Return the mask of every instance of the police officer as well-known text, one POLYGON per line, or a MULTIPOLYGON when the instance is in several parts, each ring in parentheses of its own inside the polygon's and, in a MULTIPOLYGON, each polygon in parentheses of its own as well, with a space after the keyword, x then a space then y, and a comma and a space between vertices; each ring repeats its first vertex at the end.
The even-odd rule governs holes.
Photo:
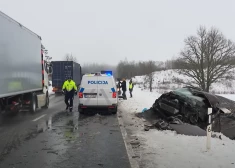
POLYGON ((132 82, 132 78, 129 82, 129 87, 130 97, 132 98, 133 95, 132 94, 133 88, 134 86, 132 82))
POLYGON ((73 102, 74 94, 78 93, 77 92, 77 88, 76 84, 72 79, 70 76, 64 83, 62 89, 65 94, 65 98, 66 110, 67 111, 69 107, 69 111, 72 112, 73 106, 73 102), (68 99, 71 102, 69 103, 68 104, 68 99))

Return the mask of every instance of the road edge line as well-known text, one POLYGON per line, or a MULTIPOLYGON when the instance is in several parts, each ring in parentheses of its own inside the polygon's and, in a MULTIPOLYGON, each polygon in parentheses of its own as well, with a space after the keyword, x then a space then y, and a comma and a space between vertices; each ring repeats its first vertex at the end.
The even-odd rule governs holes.
POLYGON ((124 127, 124 122, 121 118, 121 116, 119 119, 118 115, 122 115, 120 113, 120 109, 118 109, 117 117, 119 124, 120 129, 122 134, 123 139, 127 153, 131 167, 132 168, 139 168, 139 166, 138 162, 134 159, 131 157, 134 156, 134 152, 132 147, 130 143, 127 142, 127 133, 125 128, 124 127))

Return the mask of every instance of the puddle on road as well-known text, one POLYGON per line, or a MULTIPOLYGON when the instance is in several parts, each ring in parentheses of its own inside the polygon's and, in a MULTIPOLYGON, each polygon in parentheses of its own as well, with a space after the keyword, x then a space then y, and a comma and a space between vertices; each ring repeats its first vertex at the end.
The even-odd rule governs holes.
MULTIPOLYGON (((81 142, 85 139, 82 137, 93 138, 96 136, 101 136, 99 131, 91 133, 85 132, 81 132, 77 129, 81 126, 89 124, 90 122, 99 123, 106 125, 108 124, 108 117, 100 115, 99 114, 90 116, 91 115, 81 115, 77 112, 73 112, 73 113, 68 115, 64 112, 61 112, 43 119, 34 127, 27 133, 27 137, 23 141, 31 139, 37 137, 40 133, 44 133, 40 138, 39 144, 40 148, 37 152, 39 153, 43 152, 43 154, 48 154, 48 158, 51 159, 57 155, 61 155, 66 152, 68 148, 73 147, 77 149, 81 149, 81 142)), ((113 133, 117 132, 117 130, 113 128, 110 132, 113 133)), ((32 150, 36 150, 33 147, 32 150)))
POLYGON ((55 133, 56 135, 61 136, 62 136, 65 141, 68 142, 74 142, 78 137, 82 135, 77 132, 79 123, 79 113, 77 112, 73 112, 73 113, 68 115, 64 112, 59 113, 55 114, 57 115, 51 116, 46 120, 37 124, 37 132, 40 133, 47 131, 51 131, 55 133))
POLYGON ((48 132, 48 135, 42 136, 43 137, 48 137, 40 141, 42 142, 43 146, 42 151, 47 151, 48 153, 49 154, 56 155, 60 154, 67 149, 69 144, 74 143, 78 137, 83 135, 84 134, 78 132, 79 114, 78 112, 75 112, 69 115, 68 116, 65 112, 61 112, 54 115, 50 116, 46 119, 41 120, 35 127, 30 128, 22 132, 19 132, 19 136, 18 133, 11 142, 7 142, 7 143, 4 148, 0 151, 0 160, 2 160, 9 154, 10 154, 13 149, 17 149, 19 145, 23 145, 23 142, 31 140, 37 137, 39 134, 48 132))
POLYGON ((47 131, 54 130, 59 127, 73 127, 74 130, 77 130, 78 126, 79 114, 77 113, 76 112, 71 115, 67 116, 65 112, 60 112, 55 115, 51 116, 50 115, 48 119, 38 123, 36 126, 38 132, 43 132, 47 131), (64 121, 66 121, 66 124, 64 124, 64 121))

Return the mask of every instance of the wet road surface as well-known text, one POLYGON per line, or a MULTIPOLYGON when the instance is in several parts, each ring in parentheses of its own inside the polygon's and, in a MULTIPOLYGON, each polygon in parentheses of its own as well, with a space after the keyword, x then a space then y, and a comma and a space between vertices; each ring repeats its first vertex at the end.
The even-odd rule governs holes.
POLYGON ((74 111, 72 114, 68 115, 63 111, 64 107, 63 97, 53 97, 51 100, 51 107, 46 110, 41 110, 34 114, 21 114, 12 118, 1 119, 0 126, 0 167, 7 168, 59 168, 102 168, 130 168, 130 165, 125 146, 116 115, 102 115, 96 114, 91 116, 85 115, 80 116, 75 107, 77 107, 77 100, 74 101, 74 111))

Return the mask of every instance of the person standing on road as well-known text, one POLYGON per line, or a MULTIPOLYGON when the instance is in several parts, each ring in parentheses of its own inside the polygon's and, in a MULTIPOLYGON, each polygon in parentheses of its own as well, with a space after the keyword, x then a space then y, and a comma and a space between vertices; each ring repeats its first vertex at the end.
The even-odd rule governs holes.
POLYGON ((121 82, 119 78, 118 81, 117 87, 118 93, 118 95, 121 95, 121 82))
POLYGON ((74 96, 77 92, 77 88, 76 84, 72 79, 70 76, 64 83, 62 89, 65 94, 65 98, 66 110, 67 111, 69 107, 69 111, 72 112, 73 106, 73 102, 74 96), (70 101, 70 103, 67 102, 70 101))
POLYGON ((124 77, 121 85, 123 93, 122 95, 124 100, 127 100, 126 93, 126 88, 127 90, 126 85, 126 79, 125 81, 124 77))
POLYGON ((132 93, 134 85, 133 86, 132 80, 132 78, 129 82, 129 87, 130 97, 132 98, 133 97, 132 93))

